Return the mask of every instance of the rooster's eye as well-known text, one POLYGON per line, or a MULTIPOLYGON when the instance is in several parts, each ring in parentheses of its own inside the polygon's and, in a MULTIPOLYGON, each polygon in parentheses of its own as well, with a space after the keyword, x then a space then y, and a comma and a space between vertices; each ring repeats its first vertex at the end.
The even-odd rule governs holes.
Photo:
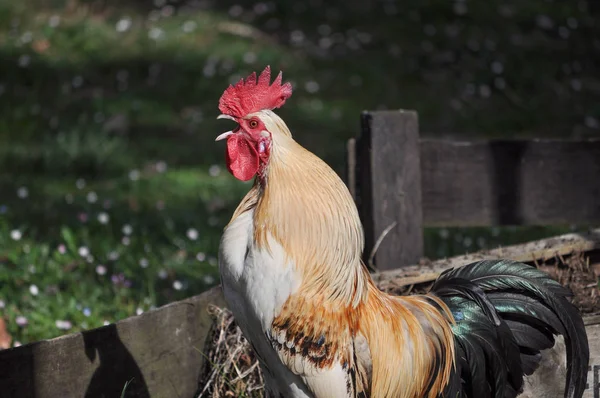
POLYGON ((256 120, 252 120, 249 122, 249 126, 252 128, 257 128, 258 126, 258 122, 256 120))

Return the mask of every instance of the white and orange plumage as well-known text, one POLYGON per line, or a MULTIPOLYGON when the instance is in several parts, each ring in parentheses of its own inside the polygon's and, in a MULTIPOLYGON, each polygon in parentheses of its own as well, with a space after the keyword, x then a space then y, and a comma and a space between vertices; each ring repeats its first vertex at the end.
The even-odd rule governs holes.
POLYGON ((227 139, 226 160, 228 169, 236 178, 245 181, 255 178, 254 185, 239 205, 224 232, 220 245, 219 264, 225 298, 239 326, 257 354, 265 378, 267 397, 397 397, 402 398, 433 397, 516 397, 523 389, 524 377, 532 374, 542 358, 540 352, 553 347, 555 334, 564 336, 567 355, 566 380, 560 382, 567 398, 581 397, 585 387, 589 354, 585 330, 579 313, 568 301, 569 292, 540 271, 523 264, 507 261, 477 262, 446 273, 439 278, 429 294, 397 297, 386 294, 377 289, 361 259, 364 244, 363 231, 356 207, 344 183, 327 164, 297 143, 284 122, 272 110, 283 105, 293 92, 290 83, 282 84, 281 72, 271 85, 269 66, 258 77, 254 74, 225 90, 219 102, 220 118, 231 119, 238 124, 235 129, 220 135, 216 140, 227 139))

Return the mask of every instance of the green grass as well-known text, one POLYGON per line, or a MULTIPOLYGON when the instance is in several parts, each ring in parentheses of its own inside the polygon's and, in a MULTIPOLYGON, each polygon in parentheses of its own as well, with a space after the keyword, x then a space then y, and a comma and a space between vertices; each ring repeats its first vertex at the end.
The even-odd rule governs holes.
POLYGON ((11 333, 20 343, 60 335, 64 330, 75 331, 98 326, 198 293, 217 283, 216 248, 223 224, 228 220, 230 208, 239 200, 243 187, 227 175, 210 176, 207 169, 180 169, 157 174, 142 172, 134 181, 129 177, 85 183, 81 180, 45 180, 33 181, 14 192, 3 191, 8 198, 0 208, 0 297, 11 333), (18 326, 17 319, 27 319, 27 325, 18 326))
MULTIPOLYGON (((528 136, 591 136, 599 130, 593 125, 600 117, 599 83, 592 37, 598 29, 590 12, 576 5, 554 4, 546 1, 469 3, 467 14, 456 13, 454 2, 442 0, 409 0, 394 14, 385 3, 329 2, 325 9, 281 1, 258 13, 254 3, 223 1, 208 9, 154 8, 138 1, 0 1, 0 282, 0 312, 16 342, 25 343, 102 325, 201 292, 217 283, 216 255, 220 232, 248 186, 233 179, 223 167, 223 146, 212 139, 230 126, 216 119, 218 98, 227 84, 269 64, 294 83, 294 95, 280 112, 300 142, 342 172, 345 139, 357 134, 360 110, 404 107, 418 110, 423 135, 445 135, 450 132, 489 137, 528 136), (541 16, 552 19, 552 28, 539 27, 541 16), (560 36, 567 26, 569 37, 560 36)), ((543 237, 571 230, 567 226, 552 228, 426 229, 426 255, 437 258, 543 237)))

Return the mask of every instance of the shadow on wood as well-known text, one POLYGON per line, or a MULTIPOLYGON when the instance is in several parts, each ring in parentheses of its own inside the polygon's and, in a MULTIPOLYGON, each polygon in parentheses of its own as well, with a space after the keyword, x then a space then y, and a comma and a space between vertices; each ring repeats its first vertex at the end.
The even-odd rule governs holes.
POLYGON ((82 333, 84 342, 84 350, 91 363, 100 363, 92 377, 85 393, 85 398, 97 398, 120 397, 125 389, 124 397, 134 398, 151 398, 142 373, 136 362, 119 337, 116 325, 112 324, 107 326, 82 333))
POLYGON ((126 397, 192 398, 197 388, 197 382, 204 358, 203 349, 212 320, 207 310, 209 304, 224 306, 221 290, 219 286, 197 296, 167 305, 152 311, 97 329, 33 343, 19 347, 0 351, 0 396, 15 398, 55 398, 60 397, 119 398, 127 382, 133 379, 126 391, 126 397))

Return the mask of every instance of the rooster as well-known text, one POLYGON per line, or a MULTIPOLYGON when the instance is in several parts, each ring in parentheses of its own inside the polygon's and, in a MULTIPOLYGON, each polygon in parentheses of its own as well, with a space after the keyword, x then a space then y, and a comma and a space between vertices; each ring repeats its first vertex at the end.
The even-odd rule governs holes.
POLYGON ((226 166, 233 176, 242 181, 255 179, 252 187, 236 209, 222 236, 219 251, 219 268, 225 299, 243 333, 257 355, 265 380, 266 395, 270 397, 357 397, 398 398, 515 397, 523 392, 524 380, 538 368, 544 353, 555 346, 555 337, 564 338, 567 362, 566 378, 559 382, 566 398, 581 398, 586 384, 589 355, 587 337, 581 316, 569 300, 570 292, 541 271, 521 263, 502 260, 477 262, 442 273, 427 295, 392 296, 378 290, 361 258, 364 236, 357 209, 345 184, 327 164, 297 143, 285 123, 272 110, 283 105, 293 92, 290 83, 283 84, 281 72, 271 85, 271 72, 268 66, 257 78, 255 73, 226 89, 219 101, 220 118, 229 119, 237 124, 236 128, 217 136, 216 141, 226 139, 226 166))

